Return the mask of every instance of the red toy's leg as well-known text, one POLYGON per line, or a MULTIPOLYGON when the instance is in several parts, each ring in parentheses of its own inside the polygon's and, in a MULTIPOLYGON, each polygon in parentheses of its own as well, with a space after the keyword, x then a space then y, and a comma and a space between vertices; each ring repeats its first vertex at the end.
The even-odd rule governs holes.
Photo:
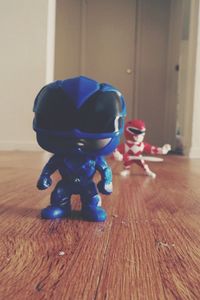
POLYGON ((125 161, 124 164, 124 170, 119 173, 123 176, 128 176, 130 173, 130 168, 133 163, 135 163, 141 167, 146 173, 147 175, 153 177, 151 178, 155 178, 156 176, 156 174, 152 172, 149 168, 149 167, 145 162, 145 160, 141 160, 143 159, 139 160, 135 160, 125 161))
POLYGON ((139 161, 135 161, 139 166, 143 168, 147 175, 152 177, 153 178, 157 177, 156 176, 156 174, 152 172, 149 168, 149 167, 145 162, 145 160, 137 160, 139 161))
POLYGON ((124 170, 119 173, 123 176, 124 176, 124 177, 129 175, 130 174, 130 170, 131 164, 134 162, 132 161, 124 161, 124 170))

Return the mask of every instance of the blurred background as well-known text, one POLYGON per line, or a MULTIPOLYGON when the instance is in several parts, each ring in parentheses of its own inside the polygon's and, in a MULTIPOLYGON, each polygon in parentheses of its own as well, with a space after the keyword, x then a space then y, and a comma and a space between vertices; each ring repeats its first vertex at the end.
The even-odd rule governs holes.
POLYGON ((39 150, 32 127, 33 114, 32 110, 34 99, 41 87, 52 81, 82 75, 90 77, 98 81, 110 83, 120 89, 124 96, 127 104, 128 118, 141 118, 146 122, 147 130, 146 141, 159 146, 165 143, 170 143, 176 153, 184 154, 190 157, 200 157, 200 47, 199 0, 179 0, 34 0, 0 0, 0 34, 1 38, 0 59, 0 150, 39 150))

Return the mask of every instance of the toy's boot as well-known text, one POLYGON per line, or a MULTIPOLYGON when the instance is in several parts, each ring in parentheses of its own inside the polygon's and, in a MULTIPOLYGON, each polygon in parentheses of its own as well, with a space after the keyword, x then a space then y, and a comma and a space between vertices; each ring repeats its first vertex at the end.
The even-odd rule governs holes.
POLYGON ((43 209, 42 209, 41 213, 41 217, 45 219, 57 219, 66 217, 70 217, 71 215, 71 207, 70 203, 66 203, 68 204, 62 206, 50 205, 47 207, 43 209))
POLYGON ((63 181, 60 181, 55 188, 51 195, 51 205, 45 208, 41 211, 41 217, 45 219, 57 219, 71 216, 71 206, 70 199, 71 195, 64 186, 64 185, 63 181))
POLYGON ((145 171, 147 175, 153 178, 156 178, 156 174, 152 172, 149 168, 147 164, 143 164, 145 165, 143 166, 145 171))
POLYGON ((85 220, 97 222, 102 222, 106 220, 107 216, 106 212, 105 211, 101 206, 101 197, 97 194, 92 197, 93 198, 86 199, 82 199, 82 215, 85 220))

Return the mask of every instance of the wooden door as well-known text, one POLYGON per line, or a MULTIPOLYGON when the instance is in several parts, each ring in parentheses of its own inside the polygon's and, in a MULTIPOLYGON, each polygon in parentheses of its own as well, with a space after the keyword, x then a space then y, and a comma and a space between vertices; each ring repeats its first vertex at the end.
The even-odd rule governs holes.
POLYGON ((167 71, 168 55, 169 22, 170 16, 170 10, 171 0, 139 0, 138 3, 137 48, 137 60, 136 95, 136 103, 135 108, 137 116, 146 122, 147 130, 146 138, 150 143, 160 145, 169 141, 165 140, 165 112, 166 96, 167 71))
POLYGON ((109 83, 117 87, 123 93, 127 106, 127 118, 141 118, 146 122, 147 128, 147 140, 151 143, 160 145, 166 142, 171 142, 170 136, 174 134, 174 117, 177 115, 172 112, 175 100, 171 100, 169 93, 169 83, 172 77, 167 77, 169 67, 170 31, 170 14, 174 0, 85 0, 71 1, 57 0, 56 26, 55 73, 55 79, 84 75, 100 81, 109 83))
POLYGON ((134 99, 133 95, 135 70, 134 71, 135 59, 135 34, 136 12, 136 0, 89 0, 83 1, 82 14, 82 32, 81 55, 81 73, 98 81, 110 83, 119 89, 123 94, 126 100, 128 117, 131 118, 133 114, 134 99))

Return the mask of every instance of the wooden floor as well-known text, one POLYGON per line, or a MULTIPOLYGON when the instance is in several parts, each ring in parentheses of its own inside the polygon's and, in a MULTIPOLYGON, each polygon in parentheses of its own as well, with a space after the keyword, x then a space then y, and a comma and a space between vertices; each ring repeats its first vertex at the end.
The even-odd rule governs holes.
MULTIPOLYGON (((40 210, 49 204, 49 196, 51 189, 44 191, 38 191, 35 186, 37 179, 44 164, 48 157, 45 153, 1 152, 0 157, 0 272, 0 299, 12 300, 51 299, 95 300, 164 299, 200 299, 200 160, 191 160, 178 156, 169 156, 161 163, 149 163, 150 168, 158 174, 155 180, 145 176, 137 166, 132 168, 132 176, 123 179, 119 174, 122 163, 109 161, 113 169, 114 178, 114 193, 110 196, 103 196, 103 205, 107 211, 109 217, 105 223, 94 223, 81 220, 79 213, 75 212, 71 220, 66 219, 53 221, 40 219, 40 210)), ((72 202, 77 211, 80 207, 79 200, 76 195, 72 202)), ((54 184, 58 179, 58 175, 54 174, 54 184)))

